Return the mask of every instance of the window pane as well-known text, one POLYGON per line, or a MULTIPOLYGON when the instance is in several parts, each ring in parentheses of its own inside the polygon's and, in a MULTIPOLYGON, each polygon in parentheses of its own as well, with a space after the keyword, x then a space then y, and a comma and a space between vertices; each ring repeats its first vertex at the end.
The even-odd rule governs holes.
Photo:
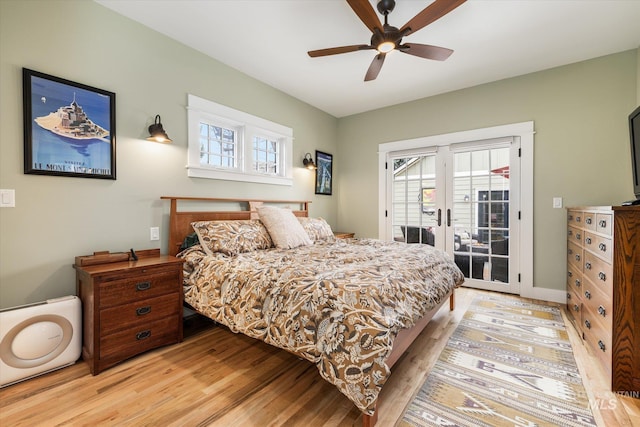
POLYGON ((227 129, 222 129, 222 140, 225 142, 234 142, 235 138, 235 132, 231 130, 227 129))
POLYGON ((200 163, 216 167, 235 167, 235 161, 236 131, 204 123, 200 123, 200 163))

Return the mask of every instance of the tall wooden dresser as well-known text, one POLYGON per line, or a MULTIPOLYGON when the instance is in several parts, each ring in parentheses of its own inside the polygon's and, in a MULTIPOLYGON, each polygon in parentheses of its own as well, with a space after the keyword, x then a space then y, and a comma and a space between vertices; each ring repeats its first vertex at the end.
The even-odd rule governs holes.
POLYGON ((604 369, 611 377, 611 390, 620 392, 640 391, 640 206, 568 207, 567 276, 567 309, 569 316, 590 351, 598 357, 604 369))

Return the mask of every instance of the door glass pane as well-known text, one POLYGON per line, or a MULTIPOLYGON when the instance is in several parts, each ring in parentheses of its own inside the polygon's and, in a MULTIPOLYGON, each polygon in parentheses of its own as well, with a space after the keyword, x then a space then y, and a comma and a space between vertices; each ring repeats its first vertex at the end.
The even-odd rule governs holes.
POLYGON ((392 212, 393 238, 397 241, 435 246, 435 227, 437 223, 436 203, 435 170, 436 166, 435 155, 417 155, 419 156, 398 157, 393 159, 392 212))
POLYGON ((508 283, 509 235, 509 147, 465 152, 454 152, 453 212, 452 219, 454 230, 454 240, 453 244, 455 261, 467 278, 508 283))

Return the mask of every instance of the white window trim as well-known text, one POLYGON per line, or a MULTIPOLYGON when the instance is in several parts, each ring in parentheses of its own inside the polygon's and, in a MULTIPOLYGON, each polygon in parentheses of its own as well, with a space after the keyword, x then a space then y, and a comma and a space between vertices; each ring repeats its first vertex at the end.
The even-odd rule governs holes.
POLYGON ((293 130, 283 125, 192 95, 188 93, 188 140, 187 173, 189 177, 227 180, 293 186, 293 159, 292 155, 293 137, 293 130), (200 164, 200 136, 199 126, 201 121, 218 124, 222 124, 238 130, 238 140, 237 169, 209 167, 200 164), (252 169, 253 150, 253 136, 269 137, 282 144, 278 159, 282 166, 281 175, 264 174, 256 172, 252 169))

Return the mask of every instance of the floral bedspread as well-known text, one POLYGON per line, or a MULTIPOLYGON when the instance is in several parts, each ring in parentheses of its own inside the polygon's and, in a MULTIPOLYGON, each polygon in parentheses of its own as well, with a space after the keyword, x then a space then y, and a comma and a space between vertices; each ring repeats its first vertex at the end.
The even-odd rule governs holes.
POLYGON ((446 297, 450 290, 463 282, 463 275, 449 256, 426 245, 412 245, 368 239, 338 239, 334 242, 283 250, 277 249, 261 250, 230 256, 219 254, 208 256, 197 245, 180 254, 185 260, 184 300, 201 313, 237 332, 245 334, 296 354, 316 364, 322 377, 336 386, 364 413, 373 415, 378 394, 391 372, 385 362, 391 351, 394 339, 400 329, 409 327, 446 297))

